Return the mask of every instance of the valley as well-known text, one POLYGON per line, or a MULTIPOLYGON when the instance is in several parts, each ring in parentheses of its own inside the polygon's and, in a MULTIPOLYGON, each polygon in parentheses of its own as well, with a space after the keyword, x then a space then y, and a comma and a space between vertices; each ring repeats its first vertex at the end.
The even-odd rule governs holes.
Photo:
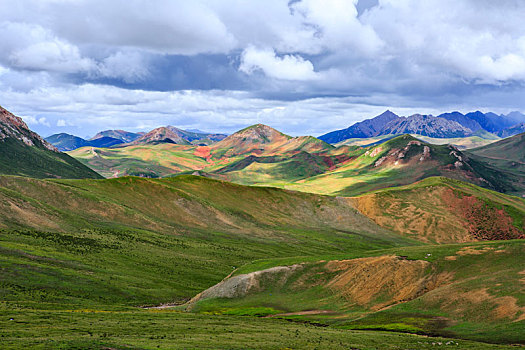
POLYGON ((16 128, 9 124, 18 119, 6 111, 3 127, 11 131, 0 143, 6 163, 0 170, 0 315, 2 347, 116 349, 169 348, 245 348, 248 343, 262 349, 284 348, 428 349, 440 346, 462 349, 514 348, 524 344, 525 301, 523 297, 525 206, 523 176, 521 172, 523 135, 488 142, 479 148, 460 149, 450 144, 433 144, 411 135, 390 135, 369 139, 370 143, 332 145, 311 136, 292 137, 260 123, 229 135, 207 134, 206 139, 177 140, 196 136, 171 127, 144 134, 108 130, 93 140, 116 137, 128 139, 110 147, 81 147, 64 154, 53 148, 23 124, 16 128), (10 156, 15 154, 27 154, 29 158, 10 156))

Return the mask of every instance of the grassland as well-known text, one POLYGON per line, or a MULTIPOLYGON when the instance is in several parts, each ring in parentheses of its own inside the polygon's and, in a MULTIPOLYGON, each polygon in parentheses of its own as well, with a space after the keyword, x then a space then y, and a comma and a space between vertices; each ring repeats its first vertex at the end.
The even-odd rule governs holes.
POLYGON ((91 180, 71 181, 61 180, 45 181, 14 177, 0 177, 0 206, 3 214, 0 218, 2 261, 2 299, 26 305, 43 304, 80 305, 103 304, 137 305, 184 301, 228 275, 233 269, 253 260, 270 257, 358 252, 399 245, 414 244, 410 240, 388 232, 357 212, 349 201, 301 193, 291 193, 276 189, 246 187, 193 176, 183 176, 162 180, 129 178, 95 181, 91 180))
POLYGON ((38 349, 346 349, 376 350, 407 349, 433 349, 437 347, 447 349, 515 349, 509 346, 488 344, 457 339, 433 338, 384 332, 354 331, 322 327, 299 323, 293 323, 281 320, 236 316, 190 314, 169 310, 127 310, 113 311, 91 310, 65 310, 61 311, 0 309, 0 337, 3 349, 33 348, 38 349))
MULTIPOLYGON (((520 308, 524 301, 514 278, 521 278, 523 249, 522 241, 442 246, 433 246, 416 241, 418 236, 404 237, 380 226, 359 212, 353 199, 332 197, 263 187, 251 187, 194 176, 153 179, 130 177, 102 180, 41 180, 3 175, 0 184, 0 338, 4 348, 116 348, 120 349, 183 348, 355 348, 359 349, 430 348, 439 342, 445 347, 476 349, 497 347, 459 339, 468 338, 488 342, 510 343, 519 342, 523 323, 510 318, 481 321, 438 307, 446 302, 418 299, 432 294, 427 293, 378 313, 373 307, 395 299, 381 290, 369 304, 351 305, 344 293, 335 293, 322 284, 340 271, 325 269, 328 261, 385 256, 406 256, 408 262, 418 260, 423 268, 415 270, 423 279, 449 272, 453 275, 452 286, 487 290, 489 306, 503 298, 520 308), (303 272, 269 294, 262 291, 236 300, 200 300, 191 314, 182 305, 199 293, 217 284, 231 273, 235 276, 268 268, 304 262, 303 272), (299 322, 293 323, 276 318, 260 318, 264 315, 325 308, 338 314, 281 316, 299 322), (382 332, 386 330, 457 337, 453 340, 382 332), (477 254, 462 254, 481 244, 495 248, 477 254), (140 307, 172 303, 176 309, 144 309, 140 307), (435 317, 444 317, 449 321, 435 326, 435 317), (302 279, 299 289, 293 284, 302 279), (470 283, 467 276, 477 276, 470 283), (496 331, 482 331, 490 326, 496 331), (300 322, 312 322, 326 327, 300 322)), ((493 197, 520 211, 519 206, 503 195, 487 192, 493 197)), ((376 271, 394 275, 391 263, 376 271)), ((360 279, 366 283, 365 271, 358 267, 360 279)), ((270 278, 260 286, 272 286, 270 278)), ((469 313, 480 312, 476 305, 469 313)))

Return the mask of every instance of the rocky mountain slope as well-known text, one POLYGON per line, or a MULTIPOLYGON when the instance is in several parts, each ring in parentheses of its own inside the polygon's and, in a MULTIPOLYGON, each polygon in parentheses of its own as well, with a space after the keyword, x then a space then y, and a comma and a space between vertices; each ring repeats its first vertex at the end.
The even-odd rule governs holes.
POLYGON ((30 130, 21 118, 0 107, 0 174, 18 175, 42 178, 101 178, 101 176, 75 159, 66 154, 59 152, 57 148, 50 144, 37 134, 30 130))
POLYGON ((437 138, 446 138, 476 136, 491 138, 491 133, 510 136, 519 132, 520 128, 517 124, 525 122, 525 116, 519 112, 512 112, 506 115, 499 115, 492 113, 483 113, 479 111, 463 114, 459 112, 444 113, 436 117, 417 114, 407 117, 399 117, 388 110, 379 116, 356 123, 348 128, 327 133, 319 137, 320 139, 333 144, 342 142, 348 139, 378 137, 386 135, 408 133, 437 138))
POLYGON ((399 134, 416 134, 426 136, 442 138, 459 137, 464 137, 470 135, 473 131, 454 121, 447 120, 443 118, 435 117, 428 115, 424 115, 416 114, 409 117, 399 117, 389 122, 383 126, 378 135, 399 134))

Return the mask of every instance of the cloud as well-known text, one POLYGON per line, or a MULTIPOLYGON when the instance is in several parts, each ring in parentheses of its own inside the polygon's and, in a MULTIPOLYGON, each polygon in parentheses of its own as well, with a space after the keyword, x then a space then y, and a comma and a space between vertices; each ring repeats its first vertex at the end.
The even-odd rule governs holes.
POLYGON ((145 79, 150 73, 148 69, 148 64, 143 55, 137 52, 125 52, 119 51, 102 60, 104 61, 98 66, 98 72, 102 77, 117 78, 122 78, 123 81, 127 83, 133 83, 145 79))
POLYGON ((34 125, 40 125, 48 127, 51 127, 50 123, 48 122, 46 117, 42 117, 38 118, 31 116, 22 116, 22 118, 25 122, 31 126, 34 125))
POLYGON ((77 47, 60 39, 55 36, 48 30, 39 25, 22 23, 4 22, 0 24, 0 34, 3 39, 0 43, 0 62, 16 69, 40 70, 70 73, 84 72, 93 69, 95 65, 94 61, 88 58, 82 57, 77 47))
POLYGON ((418 1, 414 0, 381 0, 380 5, 369 10, 362 18, 363 22, 371 26, 386 43, 385 54, 396 60, 408 59, 411 63, 427 70, 438 70, 445 74, 456 76, 479 83, 499 84, 500 82, 525 81, 524 67, 525 53, 525 28, 522 24, 522 14, 525 10, 525 3, 511 0, 498 2, 466 0, 465 1, 441 0, 418 1))
POLYGON ((235 45, 235 40, 221 20, 205 1, 137 0, 114 0, 109 2, 102 0, 73 0, 63 1, 29 0, 18 0, 16 6, 0 5, 0 10, 4 10, 0 16, 14 21, 39 23, 47 27, 60 38, 80 46, 87 45, 142 49, 160 53, 191 55, 204 52, 208 53, 227 52, 235 45))
POLYGON ((279 58, 272 49, 258 49, 254 47, 249 47, 242 53, 241 63, 239 70, 251 75, 254 71, 261 70, 268 76, 274 78, 288 80, 297 80, 302 81, 315 79, 318 77, 311 62, 298 55, 285 55, 279 58))
POLYGON ((29 92, 0 91, 0 101, 9 101, 3 106, 17 115, 22 115, 33 129, 45 136, 58 132, 67 132, 84 137, 92 135, 103 129, 123 129, 133 131, 148 131, 159 126, 172 125, 187 129, 200 129, 215 132, 233 132, 250 125, 257 123, 267 124, 292 135, 319 135, 335 129, 344 128, 356 122, 379 114, 388 108, 401 115, 409 115, 416 113, 432 114, 436 115, 445 111, 458 110, 466 112, 476 109, 506 113, 516 109, 514 99, 524 91, 509 99, 507 107, 493 108, 491 95, 481 94, 481 98, 487 101, 485 105, 466 103, 443 104, 438 107, 424 104, 412 105, 408 107, 405 99, 390 95, 367 97, 333 97, 311 98, 293 101, 287 101, 265 98, 259 98, 250 93, 237 91, 170 91, 164 92, 126 89, 103 85, 85 84, 80 86, 65 86, 60 88, 36 89, 29 92))
POLYGON ((491 1, 487 0, 292 0, 195 0, 191 1, 149 0, 32 0, 0 1, 0 103, 24 115, 45 117, 51 128, 35 120, 34 127, 47 132, 65 123, 60 130, 93 130, 100 127, 129 127, 138 130, 169 123, 186 127, 230 131, 260 119, 290 132, 315 133, 346 126, 357 118, 370 117, 385 107, 424 112, 485 108, 503 112, 509 109, 525 109, 525 28, 522 17, 525 12, 525 2, 516 0, 491 1))

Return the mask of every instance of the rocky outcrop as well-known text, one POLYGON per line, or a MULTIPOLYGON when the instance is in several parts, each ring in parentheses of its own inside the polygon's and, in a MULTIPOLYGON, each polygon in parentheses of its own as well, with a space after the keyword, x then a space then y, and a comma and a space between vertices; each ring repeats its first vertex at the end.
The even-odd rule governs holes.
POLYGON ((10 112, 0 106, 0 142, 10 138, 18 140, 22 142, 27 146, 44 148, 58 153, 58 149, 43 139, 37 134, 31 131, 25 122, 21 118, 14 115, 10 112))

